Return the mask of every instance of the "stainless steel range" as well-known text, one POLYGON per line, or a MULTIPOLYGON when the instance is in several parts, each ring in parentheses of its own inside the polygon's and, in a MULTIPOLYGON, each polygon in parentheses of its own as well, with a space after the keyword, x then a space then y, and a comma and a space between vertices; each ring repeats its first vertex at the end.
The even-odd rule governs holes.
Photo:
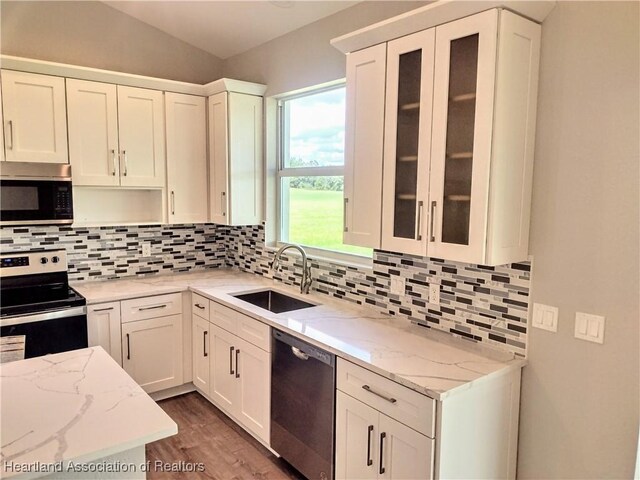
POLYGON ((66 252, 62 250, 51 250, 47 251, 0 253, 0 362, 11 361, 88 347, 86 309, 86 300, 68 285, 68 278, 66 252))

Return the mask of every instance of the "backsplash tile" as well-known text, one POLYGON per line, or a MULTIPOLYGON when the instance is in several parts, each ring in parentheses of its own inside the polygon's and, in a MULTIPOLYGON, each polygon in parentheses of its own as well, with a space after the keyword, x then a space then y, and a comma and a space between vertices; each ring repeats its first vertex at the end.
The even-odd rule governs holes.
MULTIPOLYGON (((495 348, 512 352, 519 356, 526 356, 527 325, 531 266, 529 262, 493 267, 460 263, 437 259, 375 250, 372 269, 342 266, 321 260, 311 259, 313 278, 312 290, 359 304, 369 305, 392 315, 404 315, 414 324, 445 331, 456 336, 475 342, 481 342, 495 348), (405 278, 405 295, 395 295, 390 293, 391 277, 405 278), (440 286, 440 305, 429 304, 429 286, 432 282, 440 286)), ((294 256, 284 257, 279 272, 272 272, 269 265, 274 253, 265 247, 264 230, 261 226, 226 227, 228 264, 249 272, 275 278, 289 284, 299 285, 301 274, 300 262, 294 256), (238 243, 242 243, 243 255, 238 254, 238 243)))
POLYGON ((108 227, 70 227, 64 226, 20 227, 4 227, 0 229, 0 244, 2 252, 62 248, 67 250, 70 280, 109 279, 172 272, 182 272, 191 270, 224 266, 226 261, 226 233, 213 224, 183 225, 108 227), (142 257, 142 246, 145 242, 151 245, 151 256, 142 257))

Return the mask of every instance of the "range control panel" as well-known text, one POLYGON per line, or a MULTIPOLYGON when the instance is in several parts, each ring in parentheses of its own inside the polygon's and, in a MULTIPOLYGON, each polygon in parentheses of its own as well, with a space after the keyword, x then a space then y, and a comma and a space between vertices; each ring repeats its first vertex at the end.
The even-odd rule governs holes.
POLYGON ((45 273, 62 272, 67 271, 67 259, 65 250, 49 250, 45 251, 38 251, 22 252, 4 253, 0 255, 0 277, 6 277, 22 275, 33 275, 45 273))

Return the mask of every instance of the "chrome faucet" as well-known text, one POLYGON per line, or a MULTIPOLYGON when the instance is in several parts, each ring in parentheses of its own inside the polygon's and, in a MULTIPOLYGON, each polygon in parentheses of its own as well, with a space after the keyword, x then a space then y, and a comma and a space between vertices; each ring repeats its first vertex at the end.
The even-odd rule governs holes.
POLYGON ((295 244, 285 244, 278 249, 274 256, 274 258, 270 264, 270 269, 277 269, 279 265, 281 253, 290 248, 294 248, 300 252, 302 259, 302 277, 300 287, 301 293, 308 294, 312 283, 311 272, 311 268, 306 253, 303 248, 295 244))

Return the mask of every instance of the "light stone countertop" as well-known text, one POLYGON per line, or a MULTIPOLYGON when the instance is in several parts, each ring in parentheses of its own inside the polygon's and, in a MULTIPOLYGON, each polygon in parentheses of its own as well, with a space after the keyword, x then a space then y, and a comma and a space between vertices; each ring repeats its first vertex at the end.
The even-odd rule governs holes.
POLYGON ((347 301, 316 293, 301 296, 299 289, 268 278, 241 272, 236 269, 214 269, 192 273, 167 275, 109 281, 76 283, 72 285, 91 304, 190 290, 331 352, 343 358, 438 400, 442 400, 455 393, 474 386, 495 375, 505 374, 526 364, 525 360, 484 346, 459 339, 445 333, 411 324, 409 320, 380 313, 369 307, 358 306, 347 301), (273 313, 240 300, 231 295, 264 289, 270 288, 318 305, 314 307, 278 314, 273 313))
POLYGON ((136 448, 177 433, 177 425, 101 347, 88 348, 7 363, 0 365, 0 416, 2 420, 0 428, 0 478, 34 478, 47 474, 40 472, 20 473, 7 468, 9 464, 54 464, 60 462, 87 463, 136 448))

